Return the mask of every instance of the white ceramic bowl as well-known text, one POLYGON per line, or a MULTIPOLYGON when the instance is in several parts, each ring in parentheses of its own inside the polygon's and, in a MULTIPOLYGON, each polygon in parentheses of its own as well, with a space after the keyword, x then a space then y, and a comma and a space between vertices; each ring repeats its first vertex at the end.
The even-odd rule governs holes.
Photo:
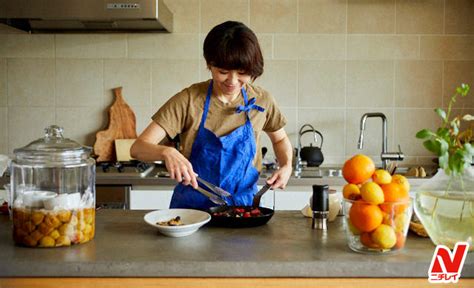
POLYGON ((211 215, 203 211, 190 209, 169 209, 165 210, 160 210, 154 211, 147 213, 144 217, 145 222, 152 226, 157 228, 159 232, 167 236, 172 237, 181 237, 190 235, 197 231, 199 228, 207 223, 211 220, 211 215), (173 218, 179 216, 184 225, 178 226, 165 226, 156 224, 159 222, 168 221, 173 218))

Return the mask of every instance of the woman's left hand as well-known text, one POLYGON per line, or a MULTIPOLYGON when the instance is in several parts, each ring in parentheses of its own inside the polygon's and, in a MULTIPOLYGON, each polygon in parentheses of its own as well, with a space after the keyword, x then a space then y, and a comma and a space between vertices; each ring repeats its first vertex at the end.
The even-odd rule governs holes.
POLYGON ((286 186, 291 175, 292 171, 292 167, 290 166, 282 166, 272 174, 272 176, 266 180, 266 183, 272 186, 272 189, 281 188, 279 189, 284 189, 286 186))
POLYGON ((271 140, 277 161, 281 167, 275 171, 269 179, 266 180, 267 184, 271 185, 273 189, 277 188, 284 189, 287 184, 292 172, 292 158, 293 150, 290 142, 284 128, 282 128, 273 132, 267 132, 267 134, 271 140))

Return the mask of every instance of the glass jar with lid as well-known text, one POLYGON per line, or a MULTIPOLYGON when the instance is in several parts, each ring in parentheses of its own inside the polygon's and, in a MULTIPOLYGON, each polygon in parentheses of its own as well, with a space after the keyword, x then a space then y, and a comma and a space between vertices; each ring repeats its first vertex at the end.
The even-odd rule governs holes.
POLYGON ((87 242, 94 238, 95 230, 95 160, 90 156, 92 149, 69 139, 64 138, 62 134, 63 128, 53 125, 46 128, 44 137, 32 142, 24 147, 14 150, 15 158, 11 164, 11 190, 13 225, 13 237, 16 244, 31 247, 53 247, 68 246, 87 242))

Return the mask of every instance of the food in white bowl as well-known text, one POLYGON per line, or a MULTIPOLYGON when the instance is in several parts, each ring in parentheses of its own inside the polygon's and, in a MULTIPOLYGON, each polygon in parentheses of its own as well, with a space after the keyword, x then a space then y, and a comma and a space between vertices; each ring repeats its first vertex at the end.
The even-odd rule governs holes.
POLYGON ((169 209, 165 210, 158 210, 147 213, 144 217, 145 222, 152 226, 157 228, 159 232, 166 236, 173 237, 181 237, 190 235, 197 231, 201 227, 207 223, 211 220, 211 215, 206 212, 198 210, 188 209, 169 209), (160 225, 160 223, 164 223, 168 222, 173 219, 176 219, 178 216, 182 225, 172 226, 160 225))
POLYGON ((180 216, 176 216, 176 217, 171 219, 167 221, 158 222, 157 224, 163 226, 180 226, 185 224, 181 221, 181 217, 180 216))

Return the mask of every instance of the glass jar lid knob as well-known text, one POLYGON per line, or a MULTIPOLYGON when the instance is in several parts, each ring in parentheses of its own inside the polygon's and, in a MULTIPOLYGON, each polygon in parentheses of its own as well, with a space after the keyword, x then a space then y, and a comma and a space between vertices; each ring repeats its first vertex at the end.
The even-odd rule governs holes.
POLYGON ((45 137, 48 138, 63 138, 63 128, 56 125, 52 125, 50 126, 45 128, 45 137))

